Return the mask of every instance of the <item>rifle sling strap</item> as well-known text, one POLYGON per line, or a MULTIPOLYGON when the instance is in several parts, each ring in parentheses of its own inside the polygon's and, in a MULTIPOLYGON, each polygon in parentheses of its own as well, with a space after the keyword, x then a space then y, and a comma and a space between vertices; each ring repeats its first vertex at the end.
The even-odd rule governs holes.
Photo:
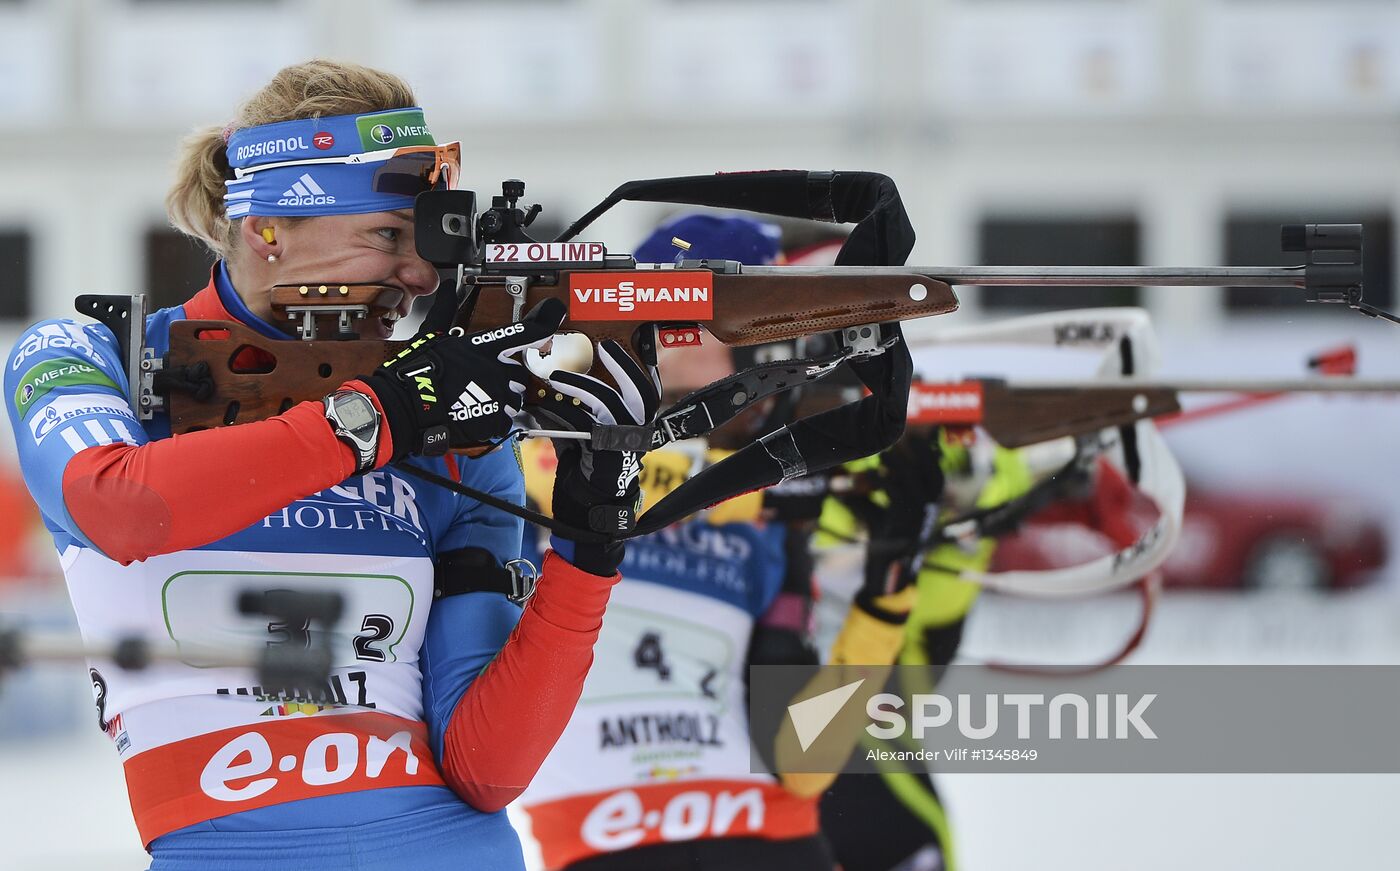
POLYGON ((516 602, 522 602, 533 592, 536 576, 534 568, 527 560, 512 560, 501 566, 497 556, 482 548, 468 547, 439 555, 435 561, 434 592, 435 599, 475 592, 490 592, 502 594, 516 602))
POLYGON ((576 527, 481 490, 460 483, 445 476, 434 473, 405 461, 394 464, 397 470, 439 486, 547 529, 562 538, 582 543, 606 543, 631 536, 612 536, 576 527))
POLYGON ((771 396, 817 381, 834 371, 841 363, 854 358, 857 354, 842 353, 816 359, 777 361, 756 365, 692 392, 659 416, 655 424, 656 432, 652 442, 653 449, 674 441, 703 436, 723 425, 749 408, 771 396))

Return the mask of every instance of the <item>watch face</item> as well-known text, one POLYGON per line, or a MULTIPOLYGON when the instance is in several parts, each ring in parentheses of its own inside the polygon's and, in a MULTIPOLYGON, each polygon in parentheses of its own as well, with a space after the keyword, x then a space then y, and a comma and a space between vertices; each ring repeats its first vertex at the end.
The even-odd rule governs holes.
POLYGON ((342 426, 348 431, 355 432, 372 425, 375 421, 375 411, 373 405, 366 397, 360 395, 338 396, 335 401, 335 408, 336 414, 342 426))

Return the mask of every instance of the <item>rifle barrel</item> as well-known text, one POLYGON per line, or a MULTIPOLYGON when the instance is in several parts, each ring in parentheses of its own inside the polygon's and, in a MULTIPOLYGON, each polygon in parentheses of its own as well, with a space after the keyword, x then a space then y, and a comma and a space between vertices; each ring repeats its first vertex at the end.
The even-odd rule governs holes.
POLYGON ((824 276, 850 274, 925 276, 951 285, 1076 287, 1081 286, 1118 286, 1201 287, 1240 286, 1305 288, 1307 267, 1217 267, 1213 268, 1064 266, 894 267, 745 267, 743 273, 824 276))
MULTIPOLYGON (((78 635, 43 631, 29 631, 18 636, 22 663, 43 662, 83 661, 93 659, 113 659, 122 647, 116 643, 87 644, 78 635)), ((203 667, 239 667, 256 668, 260 662, 261 648, 236 649, 232 648, 199 646, 184 650, 174 645, 150 641, 142 644, 142 655, 149 663, 186 663, 197 661, 203 667)))

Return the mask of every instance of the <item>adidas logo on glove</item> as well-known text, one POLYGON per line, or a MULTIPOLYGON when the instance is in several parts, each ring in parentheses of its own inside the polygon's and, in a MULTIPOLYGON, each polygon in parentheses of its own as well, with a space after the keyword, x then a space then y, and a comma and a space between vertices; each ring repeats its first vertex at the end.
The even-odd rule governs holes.
POLYGON ((524 331, 525 327, 524 323, 518 323, 503 327, 472 337, 471 344, 475 345, 479 345, 514 335, 524 331))
POLYGON ((304 173, 292 187, 284 192, 281 199, 277 200, 278 205, 302 206, 334 204, 336 200, 335 196, 329 195, 317 184, 309 173, 304 173))
POLYGON ((455 421, 462 422, 498 412, 500 408, 500 404, 494 400, 474 382, 469 382, 451 408, 448 415, 455 421))
POLYGON ((624 496, 635 479, 640 475, 642 468, 639 454, 631 451, 623 452, 622 468, 617 480, 617 496, 624 496))

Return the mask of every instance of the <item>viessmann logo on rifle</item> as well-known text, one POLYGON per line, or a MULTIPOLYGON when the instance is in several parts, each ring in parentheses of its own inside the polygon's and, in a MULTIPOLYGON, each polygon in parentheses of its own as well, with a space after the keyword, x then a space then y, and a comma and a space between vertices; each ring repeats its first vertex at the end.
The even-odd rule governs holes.
POLYGON ((948 384, 913 382, 910 388, 907 420, 912 423, 925 424, 975 424, 981 422, 983 409, 983 391, 980 383, 948 384))
POLYGON ((707 320, 713 317, 713 273, 706 271, 685 271, 660 270, 653 272, 570 272, 570 319, 582 321, 690 321, 707 320))

